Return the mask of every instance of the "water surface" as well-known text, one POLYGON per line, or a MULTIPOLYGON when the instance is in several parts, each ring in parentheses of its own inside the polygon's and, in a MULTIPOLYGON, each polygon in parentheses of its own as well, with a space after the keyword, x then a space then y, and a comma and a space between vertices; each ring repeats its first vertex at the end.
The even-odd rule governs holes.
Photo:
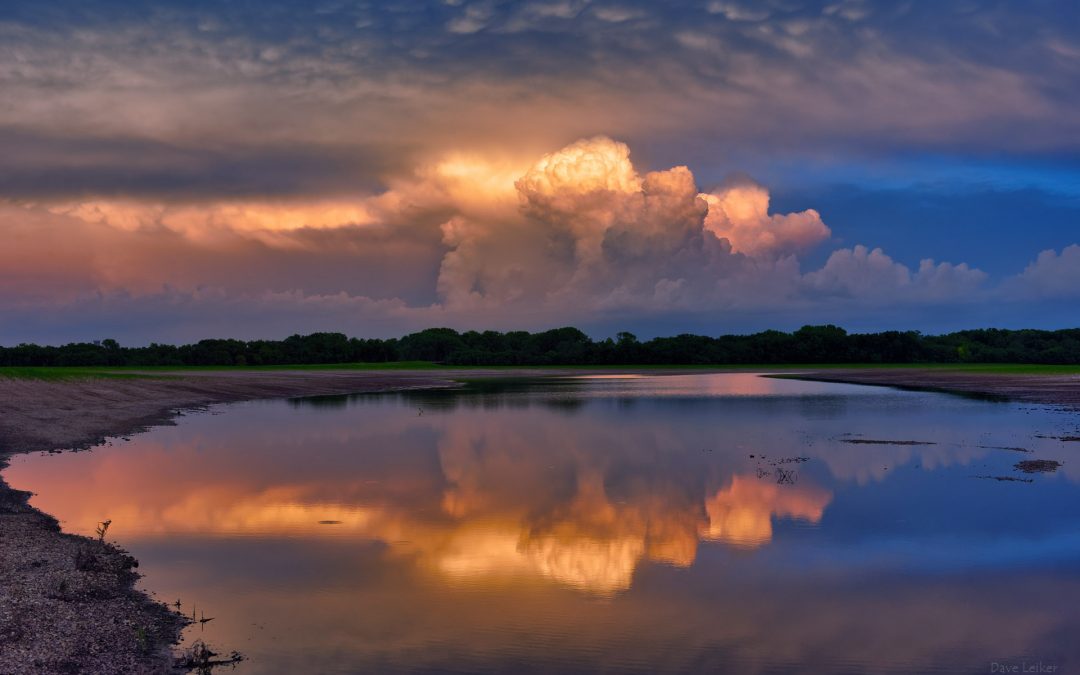
POLYGON ((65 530, 91 535, 99 521, 112 519, 109 536, 140 558, 144 589, 214 621, 188 629, 185 637, 247 654, 237 673, 346 672, 991 672, 992 665, 1056 665, 1061 673, 1080 663, 1080 462, 1072 459, 1080 445, 1053 438, 1076 433, 1077 416, 1045 408, 921 392, 764 378, 746 373, 479 382, 464 390, 229 404, 92 452, 17 458, 5 474, 12 486, 37 492, 32 503, 59 518, 65 530), (1024 474, 1013 467, 1024 458, 1065 462, 1052 473, 1024 474))

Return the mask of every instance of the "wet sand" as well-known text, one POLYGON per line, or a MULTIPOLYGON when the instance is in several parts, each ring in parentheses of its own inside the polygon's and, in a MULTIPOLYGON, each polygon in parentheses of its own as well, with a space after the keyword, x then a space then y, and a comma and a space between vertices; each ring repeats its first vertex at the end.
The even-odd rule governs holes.
MULTIPOLYGON (((172 669, 171 647, 184 625, 183 618, 134 588, 137 562, 120 549, 104 542, 61 533, 55 519, 27 505, 28 494, 14 491, 0 479, 0 673, 64 673, 79 672, 136 673, 167 672, 172 669)), ((0 379, 0 468, 16 453, 91 447, 113 437, 130 435, 155 425, 172 424, 178 415, 216 403, 258 399, 457 386, 452 378, 563 375, 614 371, 583 369, 480 369, 433 371, 326 371, 194 372, 149 378, 105 378, 57 381, 0 379)), ((943 390, 1080 408, 1080 376, 1045 376, 968 373, 959 371, 868 369, 793 372, 788 368, 785 373, 806 379, 943 390)), ((639 372, 727 372, 731 369, 663 371, 653 369, 639 372)))

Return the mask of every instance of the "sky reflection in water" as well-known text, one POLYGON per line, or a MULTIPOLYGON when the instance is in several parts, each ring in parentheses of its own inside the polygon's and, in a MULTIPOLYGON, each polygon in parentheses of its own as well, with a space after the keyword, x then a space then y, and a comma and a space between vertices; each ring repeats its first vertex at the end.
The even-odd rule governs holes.
POLYGON ((20 458, 5 474, 13 486, 35 491, 34 504, 61 519, 64 529, 89 535, 99 520, 113 519, 109 534, 141 559, 145 587, 215 618, 200 635, 223 649, 239 649, 251 656, 239 672, 500 671, 531 665, 538 670, 691 671, 986 672, 995 660, 1077 664, 1073 636, 1080 628, 1080 462, 1069 461, 1079 445, 1048 438, 1076 432, 1077 416, 1042 408, 934 394, 763 378, 749 374, 696 375, 477 383, 462 392, 436 392, 247 403, 223 407, 94 452, 20 458), (1030 457, 1065 461, 1055 474, 1024 475, 1012 467, 1030 457), (933 445, 855 444, 849 440, 925 441, 933 445))

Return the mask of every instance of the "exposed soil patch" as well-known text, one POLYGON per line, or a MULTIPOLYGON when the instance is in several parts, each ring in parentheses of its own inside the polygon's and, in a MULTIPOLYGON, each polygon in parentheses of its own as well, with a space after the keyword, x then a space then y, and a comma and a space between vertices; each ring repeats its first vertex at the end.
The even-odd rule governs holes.
POLYGON ((138 562, 121 549, 108 543, 61 533, 54 519, 25 505, 27 495, 3 486, 4 504, 0 519, 0 673, 92 673, 157 672, 166 670, 172 661, 168 648, 187 621, 133 589, 138 562))
POLYGON ((1015 468, 1025 473, 1051 473, 1056 471, 1063 463, 1053 460, 1037 459, 1039 460, 1025 460, 1015 464, 1015 468))

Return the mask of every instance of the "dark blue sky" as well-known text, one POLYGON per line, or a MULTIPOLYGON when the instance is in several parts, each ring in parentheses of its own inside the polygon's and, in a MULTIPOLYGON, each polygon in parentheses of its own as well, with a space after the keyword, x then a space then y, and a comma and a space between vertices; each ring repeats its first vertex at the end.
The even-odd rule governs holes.
POLYGON ((1080 220, 1080 199, 1032 188, 1009 190, 962 186, 934 186, 899 188, 865 187, 848 184, 823 186, 816 189, 800 188, 774 192, 774 207, 781 211, 796 209, 801 205, 813 204, 833 230, 834 237, 840 244, 858 241, 886 249, 898 260, 913 265, 926 256, 941 260, 965 259, 978 262, 980 268, 993 275, 1007 275, 1016 271, 1018 260, 1033 260, 1041 250, 1059 249, 1077 239, 1080 220))

